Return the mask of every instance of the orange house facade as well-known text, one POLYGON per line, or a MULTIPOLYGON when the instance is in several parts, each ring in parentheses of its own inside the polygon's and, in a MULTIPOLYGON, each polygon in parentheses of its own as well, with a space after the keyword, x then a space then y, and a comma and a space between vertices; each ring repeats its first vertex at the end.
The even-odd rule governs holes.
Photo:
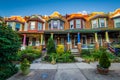
POLYGON ((83 49, 91 49, 95 48, 98 49, 102 46, 107 47, 107 43, 111 43, 115 41, 115 42, 119 41, 120 35, 120 9, 118 9, 113 12, 106 14, 103 12, 93 12, 89 14, 75 13, 70 14, 62 15, 58 12, 52 12, 54 13, 48 16, 35 15, 22 17, 21 16, 17 16, 5 17, 4 19, 7 25, 13 29, 18 31, 22 39, 22 43, 21 46, 23 50, 26 46, 32 46, 36 48, 41 49, 47 45, 48 39, 49 39, 51 35, 55 43, 55 46, 62 44, 65 46, 65 50, 70 50, 74 53, 79 52, 83 49))

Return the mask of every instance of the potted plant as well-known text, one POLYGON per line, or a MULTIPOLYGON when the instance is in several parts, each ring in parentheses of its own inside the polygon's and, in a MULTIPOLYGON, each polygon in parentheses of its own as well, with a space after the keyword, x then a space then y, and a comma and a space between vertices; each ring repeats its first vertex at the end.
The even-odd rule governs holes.
POLYGON ((111 64, 109 59, 107 55, 106 49, 102 49, 102 51, 101 49, 102 53, 99 60, 99 65, 97 65, 97 69, 100 74, 107 74, 109 72, 109 68, 111 64))
POLYGON ((29 61, 25 58, 21 63, 20 68, 23 74, 26 75, 30 72, 30 65, 29 61))

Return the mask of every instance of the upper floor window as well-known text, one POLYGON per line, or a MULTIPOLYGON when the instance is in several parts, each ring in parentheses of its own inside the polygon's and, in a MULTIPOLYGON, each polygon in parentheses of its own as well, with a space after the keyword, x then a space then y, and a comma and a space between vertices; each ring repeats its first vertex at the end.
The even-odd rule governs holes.
POLYGON ((12 27, 13 26, 13 22, 8 22, 8 26, 12 27))
POLYGON ((97 21, 98 20, 92 20, 92 28, 98 28, 97 21))
POLYGON ((31 22, 30 27, 31 30, 35 30, 35 22, 31 22))
POLYGON ((101 18, 99 19, 100 27, 106 27, 106 20, 104 18, 101 18))
POLYGON ((115 20, 114 18, 114 24, 115 28, 120 28, 120 18, 116 18, 115 20))
POLYGON ((20 25, 20 23, 16 23, 16 30, 19 31, 21 23, 20 25))
POLYGON ((71 20, 70 23, 70 29, 74 29, 74 20, 71 20))
POLYGON ((76 28, 81 28, 81 20, 80 19, 76 19, 76 28))
POLYGON ((42 23, 39 23, 38 21, 38 30, 42 30, 42 23))
POLYGON ((63 29, 64 27, 64 22, 60 20, 52 20, 48 23, 49 25, 49 29, 63 29))
POLYGON ((58 22, 59 21, 55 20, 53 22, 53 29, 57 29, 58 27, 58 22))

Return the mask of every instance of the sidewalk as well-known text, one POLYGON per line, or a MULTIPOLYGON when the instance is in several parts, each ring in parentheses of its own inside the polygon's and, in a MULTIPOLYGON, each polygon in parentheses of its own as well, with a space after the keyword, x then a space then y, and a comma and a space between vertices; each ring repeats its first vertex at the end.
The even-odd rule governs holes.
MULTIPOLYGON (((53 65, 49 63, 40 63, 38 60, 38 63, 35 63, 31 64, 31 68, 30 66, 31 71, 27 76, 23 76, 20 72, 16 74, 7 80, 119 80, 120 78, 120 63, 112 63, 112 65, 111 65, 109 74, 105 75, 101 75, 97 72, 96 67, 97 62, 93 63, 90 64, 86 63, 80 61, 75 63, 60 63, 53 65)), ((79 60, 81 60, 80 58, 79 60)))

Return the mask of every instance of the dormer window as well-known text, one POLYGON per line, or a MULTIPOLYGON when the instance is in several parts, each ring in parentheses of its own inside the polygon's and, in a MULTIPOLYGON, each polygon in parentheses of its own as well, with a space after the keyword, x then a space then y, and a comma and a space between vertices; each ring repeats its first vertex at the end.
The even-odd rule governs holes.
POLYGON ((13 24, 13 22, 8 22, 8 26, 12 28, 13 24))
POLYGON ((70 23, 70 29, 74 29, 74 20, 71 20, 70 23))
POLYGON ((114 18, 114 24, 115 28, 120 28, 120 18, 116 18, 115 20, 114 18))
POLYGON ((30 26, 30 30, 35 30, 35 22, 31 22, 30 26))

